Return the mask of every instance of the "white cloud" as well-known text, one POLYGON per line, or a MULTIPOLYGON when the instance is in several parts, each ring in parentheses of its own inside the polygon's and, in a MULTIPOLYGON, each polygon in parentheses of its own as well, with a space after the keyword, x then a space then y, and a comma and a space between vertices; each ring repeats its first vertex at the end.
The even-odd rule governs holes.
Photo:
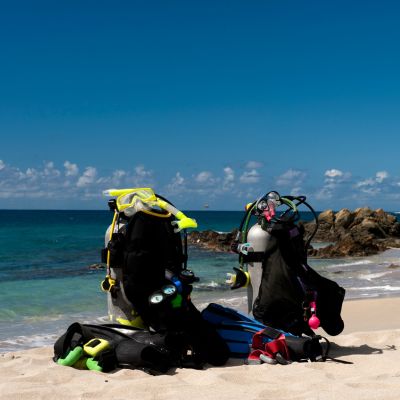
POLYGON ((171 181, 166 187, 167 194, 176 194, 182 192, 180 191, 184 188, 185 182, 185 178, 181 175, 182 174, 178 171, 172 179, 171 181))
POLYGON ((181 176, 180 172, 177 172, 175 176, 172 181, 175 185, 181 186, 185 183, 185 179, 181 176))
POLYGON ((385 183, 389 177, 388 171, 378 171, 373 178, 369 178, 360 181, 355 184, 355 188, 359 189, 361 192, 370 196, 375 196, 383 191, 381 189, 388 189, 388 184, 385 183))
POLYGON ((387 171, 378 171, 373 178, 368 178, 364 180, 358 182, 354 185, 358 188, 372 187, 382 183, 389 178, 389 175, 387 171))
POLYGON ((322 188, 318 190, 317 191, 315 194, 315 198, 318 200, 329 200, 333 198, 333 193, 331 189, 325 186, 325 187, 322 188))
POLYGON ((229 167, 225 167, 223 171, 224 171, 224 176, 225 176, 224 180, 227 181, 234 181, 235 174, 234 170, 231 167, 227 166, 229 167))
POLYGON ((227 166, 229 167, 225 167, 223 171, 224 173, 223 181, 222 186, 223 190, 228 191, 226 190, 231 190, 234 186, 235 174, 234 170, 231 167, 227 166))
POLYGON ((375 185, 376 181, 373 179, 370 178, 356 183, 355 186, 355 187, 360 188, 368 186, 372 186, 375 185))
POLYGON ((113 171, 111 176, 108 176, 100 177, 96 180, 96 184, 97 184, 102 187, 102 191, 106 188, 115 187, 120 187, 131 186, 131 182, 127 182, 128 178, 129 178, 127 172, 123 170, 117 170, 113 171))
POLYGON ((203 171, 196 175, 195 177, 195 181, 198 183, 203 184, 210 183, 214 182, 212 173, 208 171, 203 171))
POLYGON ((127 175, 127 172, 123 170, 115 170, 112 174, 111 180, 111 184, 114 186, 118 186, 121 185, 127 175))
POLYGON ((263 165, 263 163, 256 161, 248 161, 246 165, 246 168, 249 169, 258 169, 262 167, 263 165))
POLYGON ((177 172, 175 177, 173 181, 176 185, 180 185, 180 186, 184 184, 185 180, 181 175, 180 172, 177 172))
MULTIPOLYGON (((395 204, 395 199, 399 199, 400 176, 394 176, 382 168, 370 176, 363 176, 353 180, 351 173, 334 168, 320 171, 319 179, 314 179, 312 183, 313 189, 304 190, 303 183, 309 176, 303 171, 296 169, 281 170, 275 181, 262 176, 259 168, 263 165, 256 161, 249 161, 244 169, 236 170, 229 164, 217 171, 205 164, 206 169, 195 172, 185 172, 189 175, 184 177, 180 171, 158 185, 161 194, 170 197, 173 202, 180 199, 190 205, 196 200, 200 204, 212 201, 214 205, 222 204, 224 199, 229 199, 227 204, 229 208, 231 199, 240 204, 237 197, 243 202, 257 198, 262 190, 259 185, 270 187, 274 183, 282 187, 292 195, 304 194, 325 204, 336 204, 338 200, 350 207, 361 202, 368 204, 376 197, 374 201, 395 204)), ((160 170, 154 172, 139 164, 129 171, 118 168, 103 174, 93 166, 79 166, 68 160, 59 165, 51 161, 35 166, 31 166, 22 170, 0 160, 0 207, 12 207, 12 198, 22 199, 20 203, 35 206, 33 199, 43 199, 42 205, 47 203, 55 208, 54 198, 66 205, 70 200, 72 205, 76 199, 91 199, 101 202, 101 190, 113 187, 132 187, 149 186, 155 188, 154 179, 156 175, 162 177, 164 171, 160 170)))
POLYGON ((364 193, 371 196, 375 196, 381 192, 381 189, 378 187, 368 186, 370 187, 364 187, 360 190, 364 193))
POLYGON ((53 162, 52 161, 45 163, 45 167, 43 171, 44 175, 49 176, 57 177, 61 175, 60 171, 56 169, 53 162))
POLYGON ((306 176, 306 173, 302 171, 293 169, 290 169, 284 173, 277 178, 276 184, 280 186, 290 186, 297 185, 301 184, 304 180, 306 176))
POLYGON ((38 171, 36 169, 32 168, 28 168, 25 173, 25 176, 30 179, 33 180, 34 180, 38 179, 39 175, 38 171))
POLYGON ((153 173, 151 170, 147 170, 144 165, 139 165, 134 168, 135 174, 134 176, 129 178, 129 184, 133 184, 138 187, 151 187, 155 185, 155 183, 153 180, 153 173))
POLYGON ((325 177, 325 182, 328 186, 331 185, 335 185, 335 186, 342 183, 346 183, 350 182, 351 178, 351 173, 342 171, 337 169, 331 169, 326 171, 325 171, 324 175, 326 178, 325 177))
POLYGON ((139 186, 154 186, 153 177, 153 172, 145 168, 144 165, 139 165, 135 167, 135 174, 132 179, 134 185, 139 186))
POLYGON ((295 196, 299 196, 304 194, 304 190, 300 187, 293 187, 290 192, 290 195, 295 196))
POLYGON ((78 168, 77 164, 69 162, 70 161, 66 161, 64 162, 65 172, 65 176, 77 176, 79 172, 79 168, 78 168))
POLYGON ((82 176, 80 177, 79 178, 76 185, 79 187, 85 187, 93 183, 94 182, 97 175, 97 171, 96 168, 92 167, 87 167, 84 172, 82 176))
POLYGON ((387 171, 380 171, 376 173, 376 182, 381 183, 386 179, 390 176, 389 175, 387 171))
POLYGON ((122 170, 115 170, 113 173, 113 178, 116 179, 120 179, 124 177, 125 175, 126 177, 126 172, 122 170))
POLYGON ((135 172, 138 177, 143 178, 150 177, 152 174, 152 172, 145 169, 146 168, 142 165, 139 165, 135 167, 135 172))
POLYGON ((318 189, 315 194, 316 199, 325 201, 330 200, 334 198, 338 198, 342 199, 349 195, 349 190, 351 182, 352 173, 342 171, 338 169, 333 168, 325 171, 324 174, 325 178, 322 188, 318 189))
POLYGON ((332 169, 325 171, 324 175, 329 178, 336 178, 341 177, 345 174, 343 172, 337 169, 332 169))
POLYGON ((239 179, 241 183, 247 184, 258 183, 260 179, 260 175, 256 169, 253 169, 249 171, 246 171, 241 175, 239 179))

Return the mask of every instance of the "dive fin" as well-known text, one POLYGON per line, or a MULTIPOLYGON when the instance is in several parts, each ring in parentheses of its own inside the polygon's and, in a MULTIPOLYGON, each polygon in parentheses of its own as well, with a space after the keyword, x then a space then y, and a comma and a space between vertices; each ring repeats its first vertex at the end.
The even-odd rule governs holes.
POLYGON ((245 314, 230 308, 224 307, 218 304, 210 303, 202 312, 203 319, 214 325, 218 333, 228 346, 230 353, 230 357, 237 358, 247 358, 250 351, 253 335, 266 327, 261 323, 245 314))
POLYGON ((202 317, 214 325, 223 322, 230 322, 237 321, 254 323, 259 325, 261 329, 265 328, 265 325, 256 320, 247 314, 241 312, 231 308, 222 306, 222 305, 215 303, 210 303, 202 312, 202 317))
POLYGON ((202 312, 202 318, 214 326, 218 333, 228 346, 230 353, 230 357, 235 358, 247 358, 250 352, 253 341, 254 335, 260 339, 262 343, 267 343, 272 341, 282 335, 289 335, 281 330, 266 326, 248 315, 236 310, 214 303, 210 303, 202 312))

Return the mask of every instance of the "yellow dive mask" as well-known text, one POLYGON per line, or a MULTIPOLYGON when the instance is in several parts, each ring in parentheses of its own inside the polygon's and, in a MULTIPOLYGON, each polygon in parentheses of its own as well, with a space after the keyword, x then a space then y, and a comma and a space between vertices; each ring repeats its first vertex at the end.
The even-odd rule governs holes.
POLYGON ((157 208, 165 211, 173 215, 177 218, 177 221, 170 222, 175 226, 174 231, 179 233, 182 229, 193 228, 197 228, 197 222, 193 219, 189 218, 181 211, 180 211, 166 201, 158 198, 152 188, 131 188, 129 189, 110 189, 103 191, 103 195, 117 197, 116 204, 118 211, 123 211, 128 217, 138 211, 143 211, 158 216, 170 216, 165 214, 156 214, 157 208))

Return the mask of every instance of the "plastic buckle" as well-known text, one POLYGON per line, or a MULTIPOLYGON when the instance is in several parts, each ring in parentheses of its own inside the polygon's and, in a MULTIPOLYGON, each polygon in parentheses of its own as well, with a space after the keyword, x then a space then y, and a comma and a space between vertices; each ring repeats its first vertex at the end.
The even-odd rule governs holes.
POLYGON ((243 243, 245 244, 238 245, 238 251, 243 254, 246 255, 248 255, 248 253, 254 251, 250 243, 243 243))
POLYGON ((116 280, 112 279, 108 274, 103 281, 101 283, 101 289, 105 292, 113 292, 111 291, 115 288, 116 282, 116 280))

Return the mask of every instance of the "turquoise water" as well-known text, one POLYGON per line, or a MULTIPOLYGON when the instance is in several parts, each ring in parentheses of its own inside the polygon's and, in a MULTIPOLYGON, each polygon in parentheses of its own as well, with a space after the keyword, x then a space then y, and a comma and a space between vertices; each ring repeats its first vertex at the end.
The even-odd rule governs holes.
MULTIPOLYGON (((3 286, 0 292, 0 352, 49 344, 71 323, 77 321, 104 321, 106 313, 106 296, 100 289, 99 284, 105 275, 105 270, 90 270, 89 265, 100 263, 100 251, 104 243, 104 233, 113 215, 107 211, 16 211, 0 210, 0 279, 3 286)), ((380 255, 367 258, 335 260, 310 260, 310 265, 327 277, 332 278, 347 289, 347 297, 356 298, 400 294, 400 268, 388 268, 392 264, 400 263, 399 250, 392 250, 380 255)), ((246 302, 244 290, 232 291, 225 283, 226 274, 237 264, 237 255, 229 253, 216 253, 189 246, 189 266, 201 279, 194 289, 193 300, 200 308, 211 301, 220 301, 236 306, 243 306, 246 302)), ((198 221, 200 230, 230 231, 240 224, 243 212, 188 211, 187 214, 198 221)), ((310 219, 310 215, 304 215, 305 219, 310 219)))

